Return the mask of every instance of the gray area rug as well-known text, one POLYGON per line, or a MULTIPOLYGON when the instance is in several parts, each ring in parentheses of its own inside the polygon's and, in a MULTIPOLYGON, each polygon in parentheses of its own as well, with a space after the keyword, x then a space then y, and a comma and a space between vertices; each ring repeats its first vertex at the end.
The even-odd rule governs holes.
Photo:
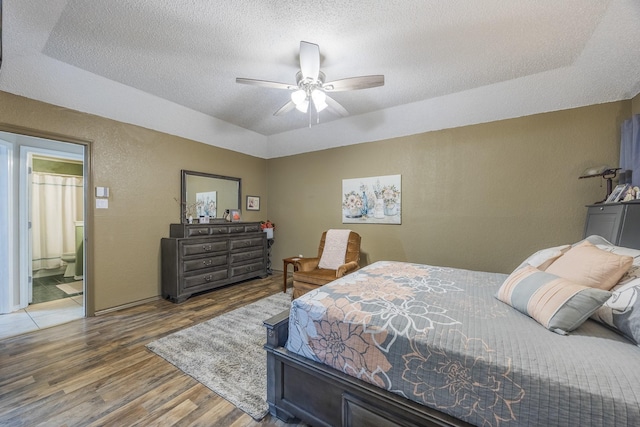
POLYGON ((256 420, 262 419, 268 411, 266 400, 266 351, 262 348, 266 341, 266 334, 263 321, 289 308, 291 301, 290 291, 286 294, 281 292, 199 324, 172 334, 147 344, 149 349, 230 402, 256 420))

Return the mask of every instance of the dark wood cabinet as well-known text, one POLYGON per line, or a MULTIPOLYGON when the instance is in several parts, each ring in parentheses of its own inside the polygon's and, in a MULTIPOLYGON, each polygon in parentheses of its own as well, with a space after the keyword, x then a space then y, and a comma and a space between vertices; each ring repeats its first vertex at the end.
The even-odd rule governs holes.
POLYGON ((599 235, 615 245, 637 249, 640 249, 640 203, 636 202, 624 202, 618 203, 588 205, 587 217, 585 225, 584 237, 591 235, 599 235))
POLYGON ((170 224, 170 237, 161 239, 162 263, 162 296, 176 303, 182 302, 194 294, 248 279, 267 276, 267 239, 258 222, 240 223, 180 224, 170 224))

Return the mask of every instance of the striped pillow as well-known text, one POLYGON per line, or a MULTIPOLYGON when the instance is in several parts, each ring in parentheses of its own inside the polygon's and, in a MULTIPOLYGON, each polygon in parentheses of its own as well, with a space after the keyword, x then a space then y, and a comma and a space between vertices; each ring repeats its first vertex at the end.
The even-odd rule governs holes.
POLYGON ((588 287, 577 284, 569 280, 540 270, 531 266, 527 266, 513 272, 504 282, 496 295, 499 300, 511 306, 517 310, 531 317, 546 328, 560 334, 565 334, 577 328, 610 297, 611 292, 595 288, 588 287))

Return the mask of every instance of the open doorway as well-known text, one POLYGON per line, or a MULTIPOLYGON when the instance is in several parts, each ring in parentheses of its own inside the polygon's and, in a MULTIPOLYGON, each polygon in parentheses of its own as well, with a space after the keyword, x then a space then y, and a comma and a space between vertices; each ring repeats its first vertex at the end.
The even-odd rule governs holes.
POLYGON ((85 230, 88 165, 88 146, 82 143, 66 142, 14 133, 0 131, 1 161, 7 164, 6 173, 0 175, 0 192, 1 202, 0 216, 8 221, 0 228, 0 235, 7 238, 0 249, 10 254, 0 271, 0 330, 9 334, 0 334, 0 338, 47 327, 84 317, 86 313, 86 243, 85 230))
POLYGON ((82 295, 84 290, 83 273, 84 227, 83 204, 83 161, 76 156, 61 152, 54 155, 33 154, 30 158, 31 167, 30 186, 31 248, 32 262, 30 304, 38 304, 65 298, 74 298, 82 305, 82 295))

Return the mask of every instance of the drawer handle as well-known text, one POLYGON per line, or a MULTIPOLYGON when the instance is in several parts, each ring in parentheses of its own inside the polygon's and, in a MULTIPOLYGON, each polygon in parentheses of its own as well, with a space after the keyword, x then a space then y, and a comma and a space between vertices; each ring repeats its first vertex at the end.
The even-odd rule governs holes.
POLYGON ((253 267, 252 266, 248 266, 247 269, 247 271, 252 271, 253 269, 253 267))
POLYGON ((210 282, 212 279, 212 275, 207 275, 209 276, 205 276, 204 278, 206 282, 210 282))
POLYGON ((212 260, 211 259, 203 261, 203 265, 208 266, 212 265, 212 260))
POLYGON ((198 229, 198 234, 207 234, 207 230, 205 229, 198 229))
POLYGON ((210 251, 212 250, 212 246, 211 245, 205 246, 207 245, 203 245, 202 248, 205 251, 210 251))
POLYGON ((217 228, 217 233, 224 233, 224 229, 219 228, 218 230, 217 228))

